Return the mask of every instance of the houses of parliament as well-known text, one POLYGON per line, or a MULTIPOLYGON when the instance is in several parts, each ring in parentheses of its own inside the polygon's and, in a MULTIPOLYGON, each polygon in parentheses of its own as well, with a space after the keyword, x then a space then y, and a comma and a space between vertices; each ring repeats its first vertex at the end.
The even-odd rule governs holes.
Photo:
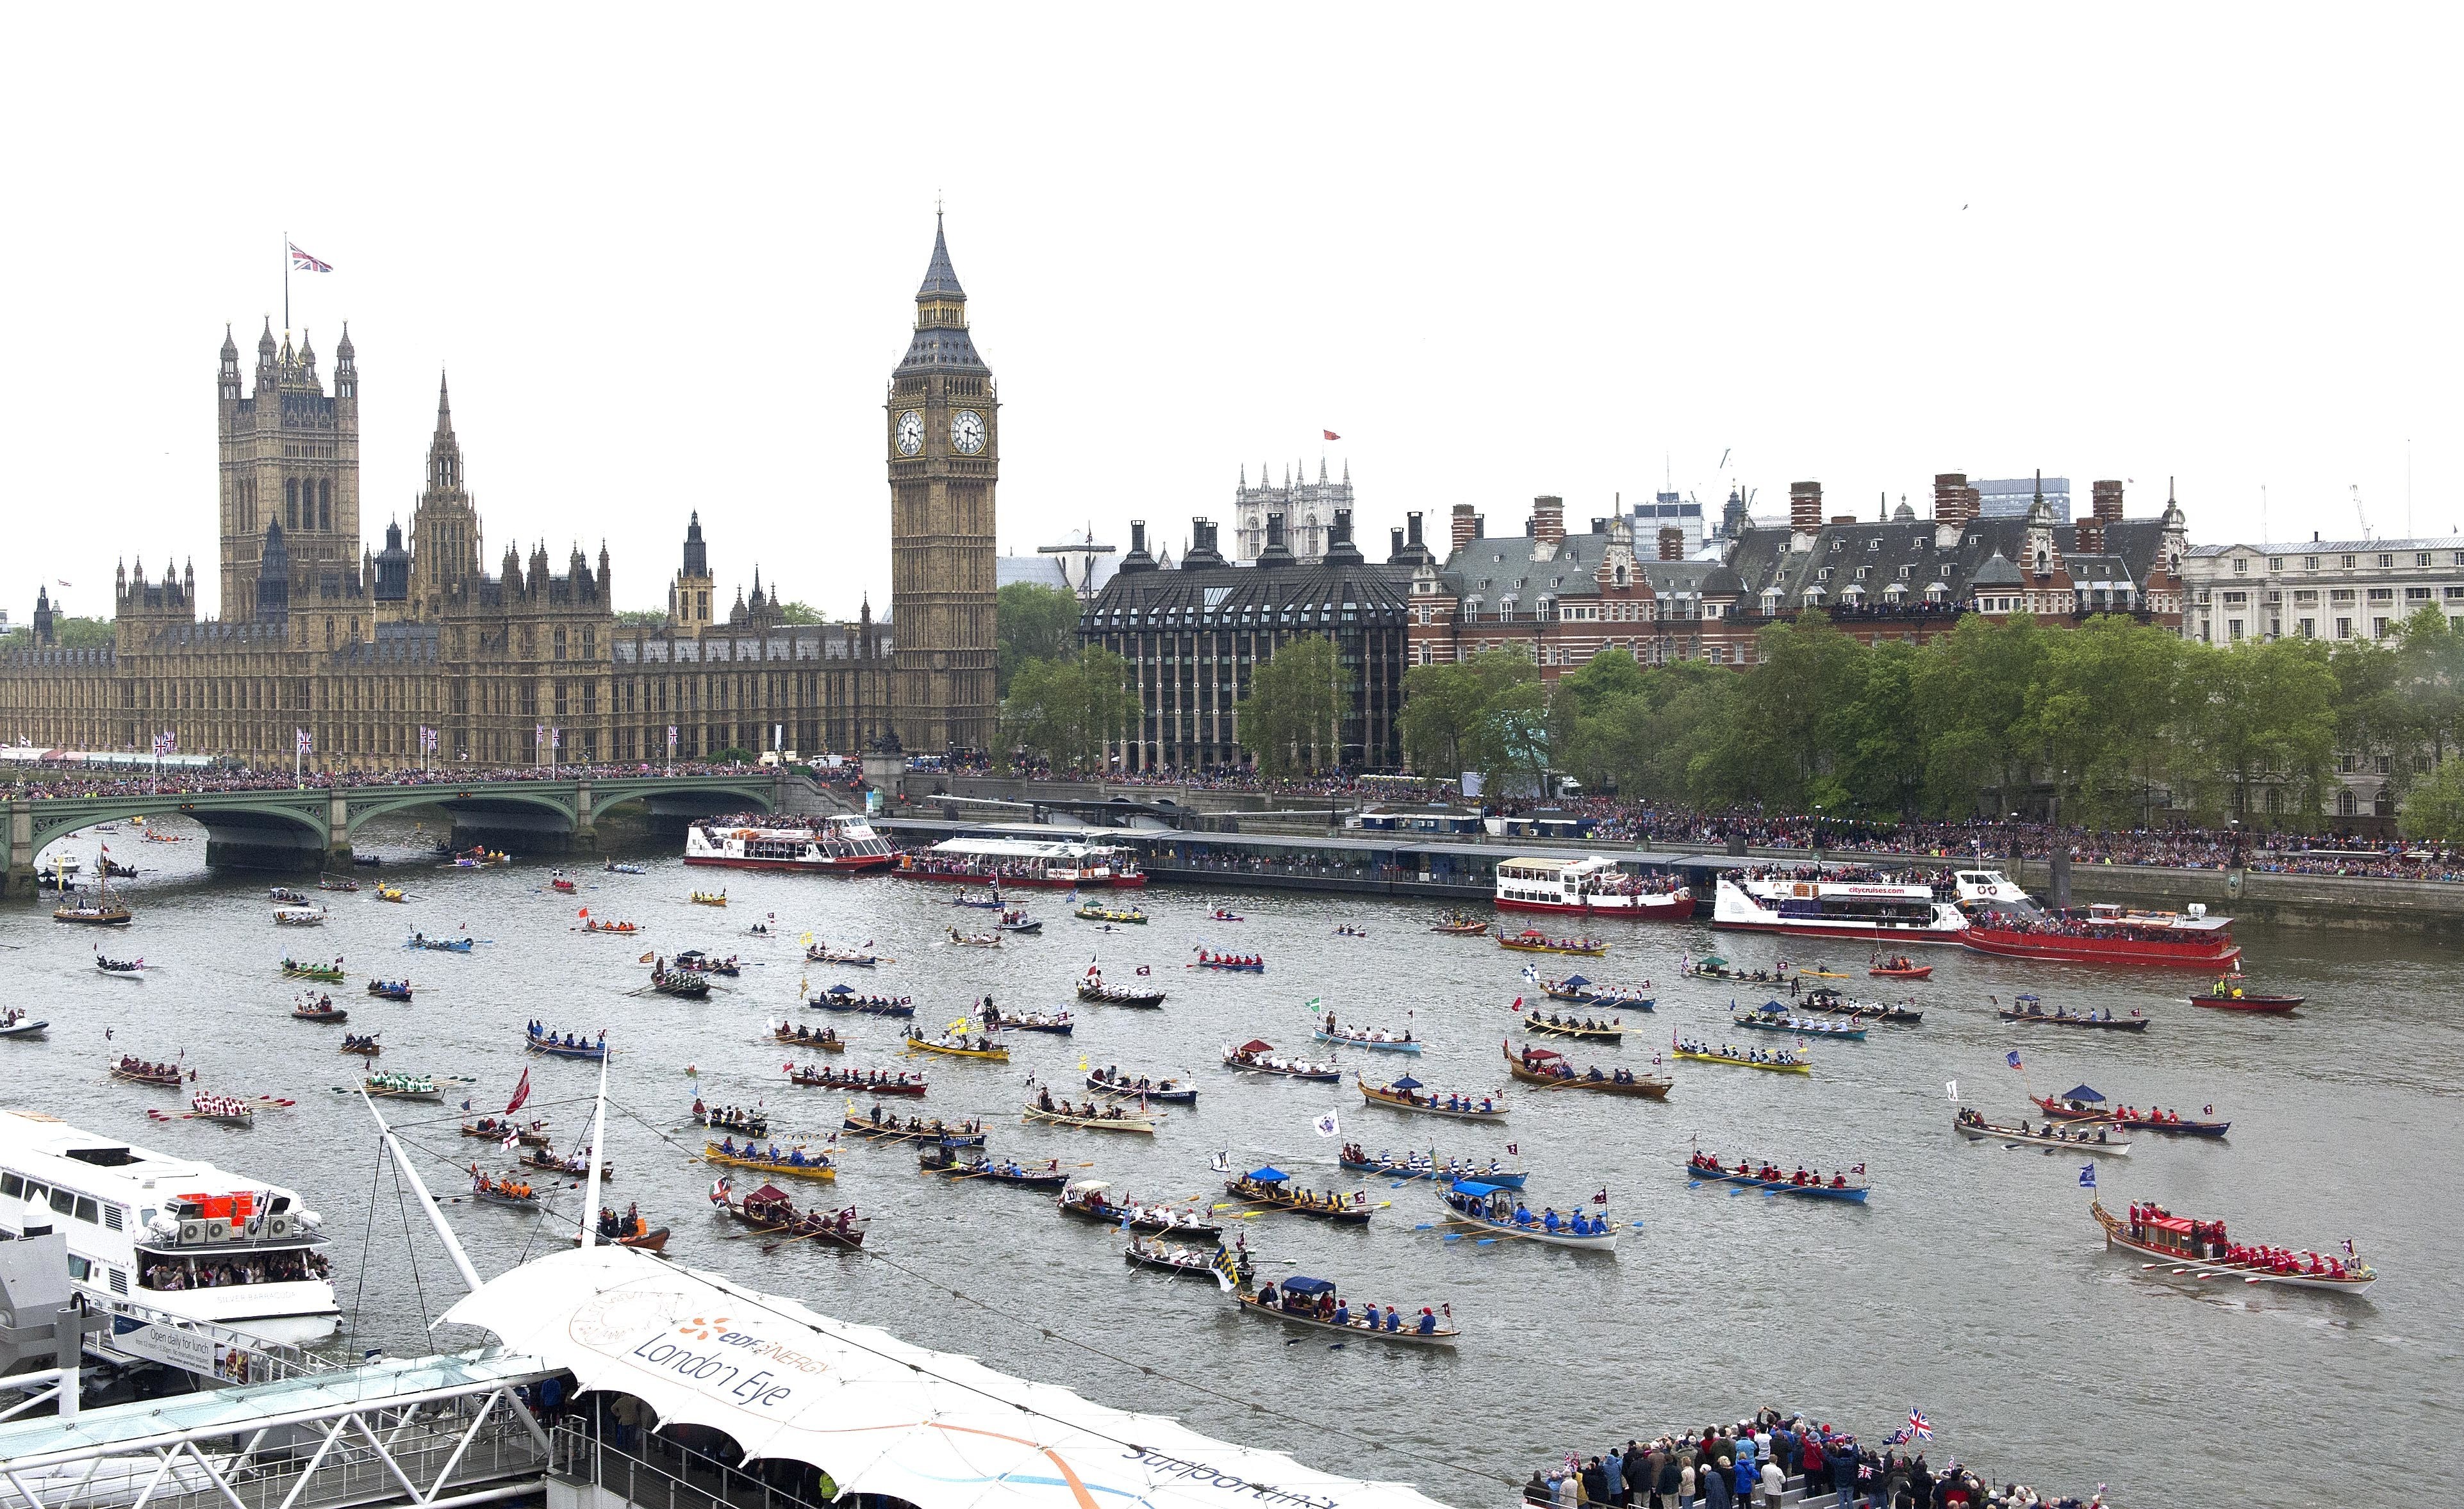
POLYGON ((938 227, 908 349, 891 376, 884 416, 892 546, 892 608, 887 620, 788 624, 776 572, 721 612, 697 511, 689 520, 662 622, 619 623, 609 552, 553 561, 542 542, 524 556, 509 543, 494 575, 444 382, 408 537, 393 523, 373 554, 361 536, 358 357, 346 327, 326 383, 312 345, 261 333, 251 374, 227 331, 216 379, 220 617, 201 620, 192 563, 149 580, 143 558, 121 568, 110 647, 60 647, 47 592, 35 601, 32 629, 0 650, 0 743, 144 752, 167 733, 179 751, 283 765, 305 731, 318 767, 376 770, 458 763, 502 765, 559 762, 651 761, 773 748, 850 753, 891 740, 914 753, 987 747, 994 728, 995 502, 999 432, 996 386, 968 332, 964 295, 938 227))

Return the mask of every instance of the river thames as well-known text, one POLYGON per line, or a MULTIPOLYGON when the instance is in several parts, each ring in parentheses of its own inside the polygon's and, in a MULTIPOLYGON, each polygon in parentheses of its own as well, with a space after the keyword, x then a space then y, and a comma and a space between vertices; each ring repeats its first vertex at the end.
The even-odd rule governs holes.
MULTIPOLYGON (((204 873, 203 844, 109 841, 140 864, 134 927, 98 935, 20 902, 0 911, 6 999, 52 1021, 46 1039, 0 1042, 7 1103, 296 1187, 325 1217, 347 1353, 477 1344, 424 1325, 459 1295, 458 1277, 385 1173, 337 1027, 293 1021, 281 956, 345 958, 350 1030, 382 1033, 384 1070, 472 1077, 474 1109, 498 1111, 525 1066, 561 1148, 583 1129, 597 1066, 527 1055, 524 1021, 610 1038, 612 1198, 674 1230, 668 1256, 1012 1371, 1365 1476, 1406 1479, 1460 1505, 1503 1504, 1534 1465, 1776 1405, 1879 1440, 1919 1408, 1936 1428, 1929 1459, 2125 1503, 2348 1501, 2409 1492, 2457 1454, 2464 1272, 2437 1226, 2464 1185, 2454 951, 2423 934, 2237 927, 2256 985, 2311 997, 2295 1017, 2248 1017, 2189 1006, 2198 973, 2032 965, 1932 948, 1933 979, 1891 992, 1924 1008, 1924 1023, 1814 1046, 1810 1078, 1683 1062, 1664 1104, 1509 1085, 1499 1057, 1525 960, 1486 939, 1433 935, 1433 904, 1156 886, 1137 897, 1153 923, 1109 934, 1070 917, 1060 894, 1023 898, 1045 930, 984 951, 938 941, 985 923, 940 884, 688 870, 666 841, 622 852, 645 876, 580 869, 578 898, 548 890, 549 861, 478 872, 433 868, 408 822, 361 836, 385 861, 319 930, 275 928, 262 876, 204 873), (1238 1221, 1264 1276, 1323 1275, 1356 1301, 1451 1306, 1464 1338, 1456 1355, 1325 1341, 1234 1312, 1211 1284, 1127 1269, 1113 1231, 1060 1217, 1033 1192, 919 1177, 911 1148, 852 1142, 837 1183, 789 1192, 873 1218, 864 1255, 792 1244, 768 1255, 711 1213, 692 1100, 766 1106, 775 1135, 835 1128, 845 1096, 785 1085, 770 1022, 837 1023, 847 1066, 920 1066, 933 1082, 922 1113, 987 1118, 994 1154, 1061 1162, 1140 1198, 1221 1195, 1214 1154, 1390 1202, 1364 1231, 1276 1214, 1238 1221), (2149 1197, 2258 1241, 2327 1251, 2348 1236, 2383 1276, 2365 1299, 2166 1277, 2101 1248, 2076 1158, 1968 1142, 1951 1131, 1947 1086, 1996 1121, 2031 1115, 2022 1083, 2046 1094, 2086 1082, 2116 1102, 2231 1118, 2228 1140, 2146 1139, 2096 1170, 2108 1209, 2149 1197), (1432 1186, 1345 1177, 1333 1165, 1340 1142, 1488 1158, 1517 1146, 1531 1205, 1570 1210, 1604 1188, 1623 1234, 1615 1256, 1442 1238, 1432 1186), (1365 1106, 1354 1089, 1229 1073, 1221 1048, 1257 1036, 1309 1056, 1313 997, 1351 1021, 1414 1030, 1425 1056, 1335 1055, 1347 1069, 1506 1097, 1509 1120, 1474 1127, 1365 1106), (988 993, 1004 1010, 1074 1012, 1075 1037, 1012 1034, 1009 1066, 898 1056, 900 1022, 803 1010, 800 983, 912 995, 930 1032, 988 993), (1026 1076, 1074 1091, 1082 1062, 1198 1083, 1152 1139, 1019 1124, 1026 1076), (105 1080, 106 1046, 194 1065, 199 1088, 297 1098, 246 1131, 144 1118, 175 1096, 105 1080), (1871 1175, 1865 1207, 1689 1187, 1681 1165, 1696 1146, 1871 1175), (642 994, 648 949, 741 954, 744 972, 695 1004, 642 994), (2145 1035, 2004 1025, 1986 1000, 2034 990, 2051 1006, 2146 1013, 2145 1035), (1171 997, 1159 1013, 1076 1003, 1069 987, 1092 957, 1117 981, 1143 964, 1171 997), (871 973, 803 963, 805 933, 893 956, 871 973), (1264 976, 1185 969, 1198 946, 1264 954, 1264 976), (405 951, 407 932, 487 939, 469 956, 405 951), (648 929, 638 940, 576 932, 577 908, 648 929), (363 995, 370 975, 412 979, 412 1005, 363 995), (96 946, 150 966, 135 978, 97 972, 96 946), (405 906, 374 899, 378 875, 408 886, 405 906), (690 890, 725 886, 725 910, 690 906, 690 890)), ((1654 986, 1656 1014, 1627 1014, 1622 1046, 1550 1042, 1578 1062, 1648 1069, 1675 1033, 1735 1041, 1727 1010, 1763 998, 1678 973, 1685 951, 1768 966, 1782 947, 1693 925, 1612 924, 1606 959, 1542 958, 1542 970, 1654 986)), ((493 1144, 458 1138, 452 1102, 388 1105, 440 1196, 464 1187, 460 1166, 511 1167, 493 1144)), ((448 1214, 483 1274, 500 1272, 571 1233, 542 1217, 456 1203, 448 1214)), ((1855 974, 1846 989, 1872 997, 1859 949, 1788 949, 1855 974)))

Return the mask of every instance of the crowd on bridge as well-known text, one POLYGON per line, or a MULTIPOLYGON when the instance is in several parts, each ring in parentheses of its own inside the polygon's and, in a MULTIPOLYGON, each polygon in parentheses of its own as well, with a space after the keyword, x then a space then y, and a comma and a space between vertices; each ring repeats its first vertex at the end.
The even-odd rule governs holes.
POLYGON ((1828 1423, 1766 1408, 1749 1421, 1613 1445, 1588 1458, 1570 1451, 1561 1464, 1535 1469, 1522 1490, 1530 1509, 1778 1509, 1793 1480, 1802 1478, 1803 1501, 1812 1504, 1829 1495, 1840 1509, 2101 1509, 2102 1486, 2087 1497, 2048 1495, 2015 1482, 1999 1483, 1953 1459, 1938 1470, 1927 1461, 1925 1444, 1933 1432, 1922 1413, 1911 1410, 1908 1424, 1874 1446, 1828 1423))

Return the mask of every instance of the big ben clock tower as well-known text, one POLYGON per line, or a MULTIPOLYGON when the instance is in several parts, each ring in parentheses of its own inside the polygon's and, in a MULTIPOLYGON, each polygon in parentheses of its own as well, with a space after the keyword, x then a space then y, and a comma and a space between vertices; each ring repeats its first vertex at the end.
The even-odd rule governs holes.
POLYGON ((913 753, 938 753, 949 747, 988 749, 995 731, 996 601, 995 492, 998 475, 998 405, 994 382, 968 335, 963 291, 955 273, 936 214, 936 235, 930 265, 917 294, 913 338, 891 377, 886 411, 892 547, 892 721, 902 742, 913 753))

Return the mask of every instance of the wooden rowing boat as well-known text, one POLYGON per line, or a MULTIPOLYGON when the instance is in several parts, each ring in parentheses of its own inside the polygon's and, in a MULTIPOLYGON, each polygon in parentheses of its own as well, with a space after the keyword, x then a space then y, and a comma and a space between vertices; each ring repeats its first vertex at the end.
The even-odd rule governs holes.
POLYGON ((2299 995, 2274 995, 2240 993, 2221 995, 2211 992, 2188 996, 2189 1003, 2202 1008, 2259 1014, 2287 1014, 2304 1004, 2306 997, 2299 995))
POLYGON ((1521 1057, 1502 1046, 1510 1075, 1517 1081, 1548 1086, 1549 1090, 1576 1090, 1628 1098, 1665 1100, 1674 1081, 1661 1076, 1637 1075, 1623 1082, 1602 1075, 1596 1067, 1587 1073, 1574 1070, 1570 1062, 1552 1050, 1525 1048, 1521 1057), (1551 1072, 1551 1065, 1563 1065, 1563 1072, 1551 1072))
POLYGON ((1153 1134, 1156 1125, 1152 1118, 1137 1114, 1101 1115, 1090 1116, 1072 1111, 1047 1110, 1032 1102, 1023 1107, 1023 1120, 1092 1130, 1153 1134))
POLYGON ((1617 1018, 1606 1024, 1587 1021, 1561 1020, 1554 1013, 1543 1018, 1535 1010, 1528 1008, 1519 1013, 1526 1033, 1583 1040, 1619 1042, 1624 1033, 1620 1019, 1617 1018))
POLYGON ((815 1065, 792 1067, 787 1073, 788 1082, 797 1087, 829 1089, 869 1096, 921 1097, 927 1093, 929 1082, 922 1076, 883 1079, 879 1070, 842 1070, 815 1065))
POLYGON ((1386 1158, 1382 1153, 1373 1158, 1356 1145, 1350 1145, 1338 1158, 1339 1167, 1347 1171, 1373 1174, 1396 1180, 1436 1180, 1442 1181, 1472 1180, 1512 1189, 1522 1189, 1529 1175, 1525 1170, 1505 1170, 1492 1160, 1485 1169, 1450 1159, 1445 1165, 1414 1157, 1399 1161, 1386 1158))
MULTIPOLYGON (((1218 1278, 1219 1253, 1198 1248, 1182 1247, 1133 1236, 1124 1247, 1124 1260, 1131 1265, 1212 1280, 1218 1278)), ((1254 1276, 1254 1265, 1243 1251, 1235 1259, 1236 1281, 1246 1282, 1254 1276)))
POLYGON ((1814 1175, 1811 1182, 1797 1184, 1792 1176, 1767 1177, 1742 1162, 1736 1170, 1726 1169, 1709 1158, 1698 1157, 1682 1166, 1689 1179, 1720 1181, 1771 1192, 1782 1195, 1858 1203, 1865 1203, 1869 1187, 1863 1183, 1826 1184, 1814 1175))
POLYGON ((2145 1032, 2150 1019, 2136 1015, 2126 1017, 2109 1017, 2002 1008, 1995 1013, 2001 1020, 2110 1031, 2145 1032))
POLYGON ((2127 1156, 2131 1147, 2129 1140, 2108 1137, 2104 1133, 2066 1135, 2049 1126, 2043 1130, 1991 1124, 1974 1112, 1964 1109, 1954 1115, 1953 1127, 1971 1141, 1998 1141, 2008 1145, 2040 1147, 2048 1150, 2101 1156, 2127 1156))
POLYGON ((1608 944, 1601 940, 1587 938, 1551 939, 1537 929, 1528 929, 1522 933, 1499 936, 1496 940, 1501 948, 1516 951, 1591 956, 1603 956, 1608 951, 1608 944))
POLYGON ((935 1142, 919 1148, 919 1171, 947 1177, 953 1180, 975 1179, 1038 1191, 1060 1191, 1069 1183, 1069 1175, 1061 1171, 1056 1159, 1045 1167, 1023 1166, 1010 1161, 996 1165, 978 1148, 973 1158, 960 1157, 956 1146, 935 1142))
POLYGON ((1081 979, 1076 988, 1077 998, 1084 1001, 1140 1008, 1159 1008, 1167 997, 1163 990, 1109 986, 1096 979, 1081 979))
POLYGON ((1197 1088, 1170 1078, 1140 1083, 1130 1083, 1098 1071, 1088 1073, 1085 1081, 1087 1088, 1096 1092, 1123 1099, 1135 1099, 1161 1104, 1195 1104, 1199 1094, 1197 1088))
POLYGON ((705 1144, 705 1161, 720 1166, 752 1170, 764 1173, 825 1181, 835 1180, 837 1171, 827 1153, 806 1153, 801 1147, 789 1149, 791 1153, 803 1155, 805 1161, 794 1163, 763 1156, 749 1156, 750 1148, 727 1149, 724 1144, 705 1144))
POLYGON ((1618 1232, 1604 1214, 1597 1218, 1598 1231, 1575 1233, 1563 1224, 1555 1231, 1548 1230, 1545 1215, 1519 1223, 1512 1219, 1512 1212, 1523 1205, 1518 1192, 1479 1181, 1456 1181, 1439 1192, 1448 1222, 1497 1233, 1500 1239, 1510 1238, 1581 1250, 1614 1252, 1618 1232))
POLYGON ((1682 1061, 1717 1063, 1773 1072, 1811 1074, 1811 1060, 1801 1054, 1774 1056, 1757 1059, 1739 1053, 1711 1050, 1707 1045, 1686 1047, 1672 1043, 1671 1057, 1682 1061))
POLYGON ((738 1201, 715 1192, 712 1201, 728 1216, 758 1229, 776 1233, 781 1240, 810 1240, 832 1246, 861 1249, 869 1219, 853 1214, 853 1208, 827 1216, 817 1211, 798 1214, 787 1194, 768 1184, 738 1201))
POLYGON ((964 1039, 926 1038, 912 1028, 902 1044, 906 1051, 922 1051, 945 1057, 1004 1063, 1010 1061, 1010 1051, 1004 1046, 988 1043, 984 1046, 969 1046, 964 1039))
POLYGON ((1221 1227, 1197 1211, 1169 1205, 1110 1200, 1103 1192, 1111 1187, 1103 1180, 1078 1180, 1068 1181, 1055 1203, 1061 1214, 1119 1228, 1125 1221, 1132 1232, 1207 1238, 1220 1236, 1221 1227))
POLYGON ((1308 1192, 1287 1190, 1288 1177, 1271 1169, 1230 1179, 1224 1186, 1227 1194, 1240 1203, 1263 1211, 1279 1211, 1346 1225, 1367 1226, 1375 1212, 1363 1194, 1356 1192, 1349 1203, 1336 1194, 1321 1201, 1308 1192), (1262 1178, 1266 1172, 1279 1174, 1275 1179, 1262 1178))
MULTIPOLYGON (((1315 1330, 1338 1333, 1350 1338, 1420 1346, 1453 1348, 1461 1334, 1457 1328, 1442 1324, 1424 1334, 1410 1326, 1391 1331, 1355 1320, 1345 1323, 1265 1303, 1259 1293, 1241 1291, 1235 1296, 1243 1311, 1315 1330)), ((1283 1292, 1290 1292, 1295 1280, 1306 1285, 1318 1280, 1285 1279, 1283 1292)))
POLYGON ((987 1139, 980 1121, 971 1120, 946 1126, 938 1117, 928 1123, 912 1117, 907 1124, 899 1124, 894 1118, 878 1122, 849 1114, 843 1118, 842 1132, 868 1140, 935 1142, 954 1147, 982 1147, 987 1139))
POLYGON ((2166 1268, 2174 1275, 2238 1278, 2249 1283, 2270 1283, 2359 1295, 2376 1280, 2375 1269, 2356 1257, 2348 1263, 2306 1254, 2321 1265, 2321 1271, 2311 1272, 2299 1266, 2282 1270, 2271 1264, 2216 1255, 2216 1242, 2202 1241, 2191 1230, 2199 1224, 2156 1209, 2152 1216, 2143 1216, 2134 1231, 2133 1222, 2105 1211, 2099 1198, 2091 1198, 2090 1214, 2105 1234, 2108 1250, 2117 1248, 2160 1259, 2151 1267, 2166 1268))
POLYGON ((1491 1122, 1505 1120, 1508 1108, 1491 1097, 1482 1097, 1449 1096, 1456 1104, 1445 1104, 1436 1093, 1430 1093, 1424 1102, 1418 1093, 1424 1087, 1408 1076, 1381 1086, 1371 1086, 1355 1073, 1355 1084, 1367 1104, 1448 1119, 1491 1122))

